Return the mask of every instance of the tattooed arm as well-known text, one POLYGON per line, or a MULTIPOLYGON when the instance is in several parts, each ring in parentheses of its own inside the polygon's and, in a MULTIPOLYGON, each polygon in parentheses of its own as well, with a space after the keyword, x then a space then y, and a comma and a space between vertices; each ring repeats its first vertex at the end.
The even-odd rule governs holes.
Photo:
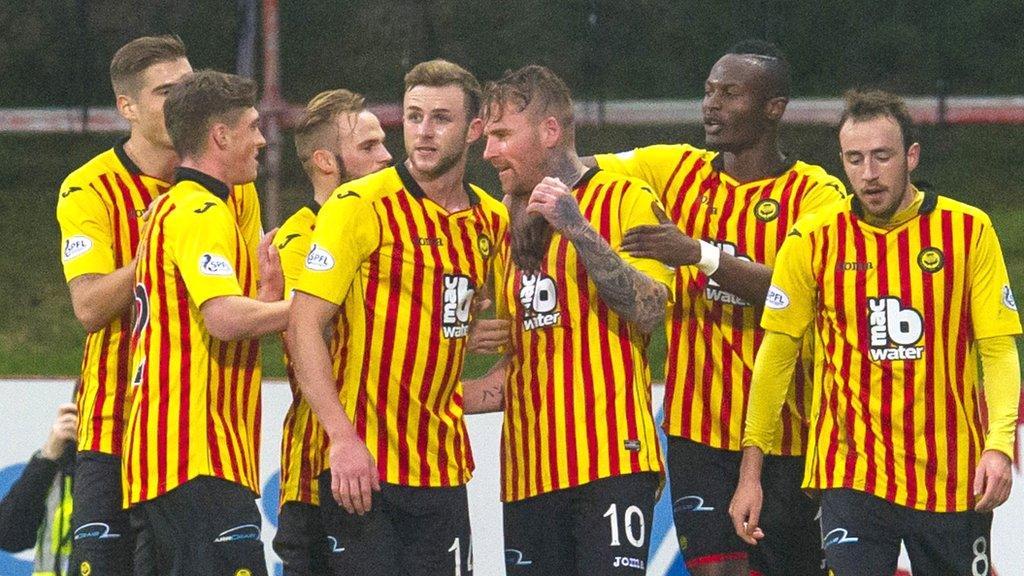
POLYGON ((495 364, 487 374, 479 378, 466 380, 463 381, 463 401, 465 414, 471 414, 502 411, 504 407, 503 397, 509 361, 508 356, 504 356, 495 364))
POLYGON ((668 295, 666 288, 625 262, 582 216, 577 202, 563 182, 554 178, 546 178, 533 190, 527 210, 538 213, 545 217, 551 225, 572 243, 589 276, 593 281, 603 302, 620 316, 635 324, 645 333, 653 331, 663 321, 668 295))

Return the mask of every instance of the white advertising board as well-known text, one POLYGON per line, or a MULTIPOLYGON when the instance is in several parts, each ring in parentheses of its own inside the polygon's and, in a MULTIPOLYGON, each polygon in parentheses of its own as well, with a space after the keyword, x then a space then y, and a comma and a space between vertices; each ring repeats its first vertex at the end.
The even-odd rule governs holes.
MULTIPOLYGON (((66 380, 0 380, 0 495, 5 493, 33 452, 42 445, 60 403, 71 399, 72 383, 66 380)), ((473 534, 474 572, 477 576, 497 576, 504 573, 504 558, 502 542, 502 509, 499 500, 499 448, 501 414, 469 416, 468 423, 477 470, 468 487, 473 534)), ((265 543, 270 574, 280 574, 280 565, 269 544, 276 530, 281 426, 291 397, 288 387, 278 382, 265 384, 263 391, 263 429, 261 473, 264 488, 259 504, 264 517, 262 534, 265 543)), ((1024 517, 1024 476, 1017 472, 1011 499, 996 511, 992 533, 993 567, 1003 576, 1024 574, 1024 558, 1013 519, 1024 517)), ((647 573, 653 576, 687 574, 679 556, 671 515, 671 504, 667 488, 656 508, 651 534, 651 550, 647 573)), ((30 575, 32 552, 28 551, 13 555, 0 552, 0 576, 26 576, 30 575)), ((654 404, 661 420, 660 410, 663 388, 657 385, 654 390, 654 404)), ((907 566, 905 557, 900 566, 907 566)))

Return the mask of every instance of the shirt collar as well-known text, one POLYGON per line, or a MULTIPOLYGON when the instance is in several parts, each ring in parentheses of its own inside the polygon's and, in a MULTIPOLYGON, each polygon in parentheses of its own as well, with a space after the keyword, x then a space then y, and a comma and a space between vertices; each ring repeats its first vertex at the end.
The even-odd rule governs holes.
POLYGON ((194 169, 182 167, 175 168, 174 176, 175 184, 186 180, 195 182, 219 198, 226 201, 230 192, 228 185, 213 177, 200 171, 194 169))

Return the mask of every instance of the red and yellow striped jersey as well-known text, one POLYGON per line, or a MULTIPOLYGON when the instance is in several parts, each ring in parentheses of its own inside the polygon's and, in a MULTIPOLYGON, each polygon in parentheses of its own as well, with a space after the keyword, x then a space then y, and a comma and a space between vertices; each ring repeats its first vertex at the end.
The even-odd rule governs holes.
MULTIPOLYGON (((523 273, 508 256, 508 241, 503 243, 501 260, 505 271, 497 292, 500 313, 511 317, 513 324, 510 368, 504 396, 504 419, 502 439, 502 500, 511 502, 613 476, 662 469, 659 446, 651 406, 651 383, 646 351, 649 338, 604 304, 572 244, 556 232, 538 273, 523 273)), ((659 223, 652 206, 661 205, 645 182, 592 168, 573 189, 583 215, 616 252, 626 231, 634 226, 659 223)), ((625 262, 672 290, 672 272, 665 265, 651 259, 638 259, 620 252, 625 262)))
MULTIPOLYGON (((476 187, 465 186, 471 207, 451 214, 427 197, 403 164, 341 185, 321 208, 302 276, 296 289, 341 306, 338 382, 340 401, 376 461, 382 482, 411 486, 451 486, 464 484, 471 476, 473 461, 464 422, 460 380, 473 295, 486 282, 492 265, 492 247, 506 232, 508 220, 504 206, 476 187)), ((320 469, 330 465, 325 457, 320 469)))
POLYGON ((211 298, 226 296, 256 296, 256 266, 227 202, 229 187, 199 171, 178 168, 178 182, 155 203, 143 253, 139 257, 135 293, 136 317, 133 333, 132 403, 128 421, 122 464, 126 506, 153 499, 200 475, 220 477, 259 492, 260 360, 258 338, 228 342, 210 336, 199 308, 211 298))
POLYGON ((762 321, 765 329, 797 337, 814 324, 820 367, 815 374, 812 422, 804 482, 807 488, 850 488, 870 493, 899 505, 936 512, 963 511, 973 508, 972 484, 982 448, 976 340, 1022 333, 999 243, 987 214, 973 207, 926 192, 915 215, 890 230, 868 225, 855 198, 799 224, 779 256, 762 321))
MULTIPOLYGON (((324 433, 309 404, 302 396, 285 344, 285 365, 293 398, 284 420, 281 451, 280 505, 294 501, 315 505, 319 505, 319 498, 316 473, 319 469, 326 440, 324 433)), ((319 205, 311 201, 296 212, 283 223, 274 238, 274 242, 278 249, 285 282, 285 299, 290 298, 304 267, 314 228, 319 205)), ((334 330, 330 350, 335 363, 335 376, 337 372, 338 330, 334 330)))
MULTIPOLYGON (((66 281, 88 274, 107 274, 130 263, 134 256, 143 224, 140 218, 153 200, 169 188, 169 184, 142 173, 126 154, 123 141, 100 154, 69 175, 61 185, 56 212, 61 231, 62 260, 66 281)), ((122 315, 103 328, 86 336, 76 401, 79 415, 78 449, 118 455, 122 449, 124 424, 130 403, 127 395, 130 365, 130 310, 126 309, 122 315)), ((237 216, 253 257, 261 235, 260 208, 254 185, 236 186, 227 203, 237 216)))
MULTIPOLYGON (((714 243, 729 254, 771 267, 790 227, 801 217, 845 196, 843 184, 819 167, 798 161, 774 177, 742 184, 723 172, 722 157, 716 153, 681 144, 651 146, 616 155, 597 155, 600 167, 640 178, 652 184, 665 206, 669 217, 689 236, 714 243)), ((693 267, 681 267, 677 272, 673 309, 666 319, 667 344, 664 428, 669 435, 683 437, 719 449, 739 450, 755 354, 763 336, 754 306, 724 289, 693 267)), ((803 370, 798 370, 780 418, 781 433, 775 436, 778 441, 769 454, 802 455, 805 442, 811 367, 809 340, 804 347, 803 370)))

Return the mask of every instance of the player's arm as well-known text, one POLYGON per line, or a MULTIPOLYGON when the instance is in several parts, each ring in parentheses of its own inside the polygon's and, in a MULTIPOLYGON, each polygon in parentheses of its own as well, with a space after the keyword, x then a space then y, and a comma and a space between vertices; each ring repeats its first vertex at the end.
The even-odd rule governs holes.
POLYGON ((624 319, 635 324, 645 333, 653 331, 663 321, 668 295, 667 288, 631 266, 611 247, 583 217, 577 202, 566 185, 556 178, 547 177, 534 189, 527 207, 527 212, 541 214, 552 226, 572 243, 590 278, 594 283, 603 302, 624 319))
POLYGON ((87 332, 95 332, 102 329, 129 309, 132 299, 135 270, 135 260, 129 264, 107 274, 86 274, 72 279, 68 285, 74 314, 87 332))
POLYGON ((223 341, 231 341, 254 338, 268 334, 282 331, 287 327, 289 307, 288 301, 265 302, 243 296, 220 296, 207 301, 199 308, 207 329, 213 337, 223 341))
POLYGON ((301 391, 321 423, 329 438, 330 452, 331 488, 336 501, 350 513, 364 514, 371 509, 371 490, 380 490, 379 479, 375 461, 340 403, 332 374, 332 364, 329 348, 329 333, 339 306, 331 302, 297 290, 293 298, 291 315, 288 327, 289 349, 301 391))
POLYGON ((62 236, 62 261, 69 288, 74 315, 88 332, 98 331, 129 310, 132 300, 135 266, 134 260, 116 270, 107 207, 88 183, 76 180, 72 177, 62 185, 62 191, 58 198, 56 213, 62 236))
POLYGON ((763 501, 761 485, 761 472, 764 455, 773 443, 779 415, 796 368, 796 359, 800 350, 800 339, 780 332, 767 331, 756 356, 748 401, 739 478, 736 491, 731 502, 729 510, 737 535, 749 544, 756 544, 764 535, 759 526, 759 518, 763 501))
POLYGON ((765 265, 739 258, 723 252, 715 245, 705 241, 692 238, 683 233, 662 211, 659 215, 660 224, 638 226, 630 229, 623 238, 622 249, 634 257, 655 259, 672 268, 694 265, 728 291, 750 302, 759 304, 764 302, 771 282, 772 270, 765 265))
POLYGON ((502 411, 504 403, 504 391, 506 379, 508 373, 509 357, 504 355, 483 377, 463 381, 463 398, 464 410, 466 414, 473 414, 502 411))
MULTIPOLYGON (((207 329, 213 337, 223 341, 232 341, 253 338, 285 330, 288 320, 289 302, 281 300, 283 291, 283 279, 280 257, 272 242, 276 229, 264 235, 257 248, 257 256, 260 281, 257 298, 253 299, 240 295, 224 295, 211 298, 201 304, 200 311, 207 329)), ((239 246, 239 250, 244 250, 245 246, 239 246)))
POLYGON ((975 506, 976 511, 987 512, 999 506, 1008 498, 1012 485, 1012 462, 1017 429, 1019 402, 1021 390, 1019 358, 1014 338, 1010 336, 997 336, 977 340, 984 379, 984 394, 988 418, 988 430, 984 444, 984 450, 977 467, 973 489, 974 495, 979 498, 975 506))
POLYGON ((984 216, 974 248, 969 255, 969 272, 967 278, 970 285, 972 326, 984 376, 984 395, 988 411, 988 425, 983 452, 976 470, 973 491, 979 498, 974 505, 977 511, 989 511, 1001 504, 1008 496, 1012 482, 1011 460, 1013 456, 1016 431, 1016 415, 1020 400, 1020 366, 1013 337, 1021 333, 1020 317, 1013 296, 999 240, 990 222, 984 216))

